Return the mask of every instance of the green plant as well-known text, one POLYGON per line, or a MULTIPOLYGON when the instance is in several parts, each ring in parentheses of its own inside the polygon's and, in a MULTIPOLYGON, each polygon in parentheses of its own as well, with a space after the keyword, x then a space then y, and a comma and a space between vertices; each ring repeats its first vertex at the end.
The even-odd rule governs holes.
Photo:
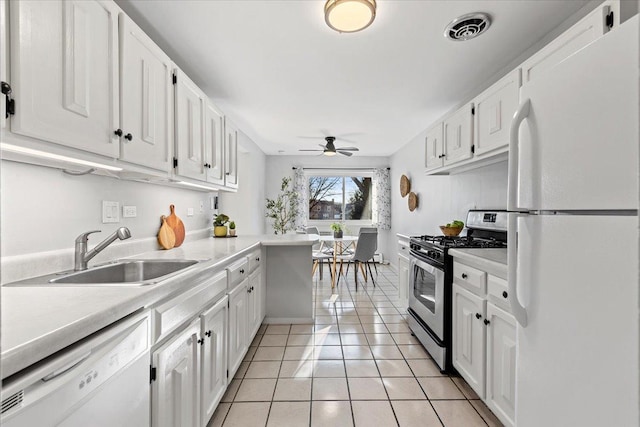
POLYGON ((236 228, 236 225, 234 221, 231 221, 229 224, 229 228, 233 230, 234 229, 236 228))
POLYGON ((291 177, 283 177, 280 192, 275 199, 266 199, 266 212, 265 216, 273 220, 273 228, 275 234, 286 234, 286 231, 294 229, 299 202, 298 193, 289 187, 291 181, 291 177))
POLYGON ((343 225, 340 223, 332 223, 330 226, 330 227, 334 232, 338 232, 342 230, 343 230, 343 225))
POLYGON ((216 226, 223 226, 229 221, 229 217, 227 215, 223 214, 218 214, 214 219, 213 225, 216 226))

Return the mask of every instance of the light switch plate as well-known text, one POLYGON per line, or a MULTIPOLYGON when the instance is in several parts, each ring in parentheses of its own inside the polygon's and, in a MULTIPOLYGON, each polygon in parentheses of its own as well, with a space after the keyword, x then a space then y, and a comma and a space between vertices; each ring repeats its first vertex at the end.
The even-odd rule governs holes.
POLYGON ((119 202, 109 201, 102 201, 102 223, 120 223, 120 211, 119 202))
POLYGON ((137 216, 137 207, 135 206, 123 206, 123 218, 132 218, 137 216))
POLYGON ((192 208, 188 208, 187 211, 187 216, 190 217, 194 215, 194 209, 192 208))

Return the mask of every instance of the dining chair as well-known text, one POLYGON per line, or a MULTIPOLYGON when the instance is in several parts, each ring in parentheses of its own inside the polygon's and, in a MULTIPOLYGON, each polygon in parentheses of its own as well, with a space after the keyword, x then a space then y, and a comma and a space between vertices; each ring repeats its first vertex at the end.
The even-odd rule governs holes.
POLYGON ((377 233, 369 232, 360 230, 357 246, 354 253, 350 255, 339 255, 340 263, 340 268, 337 280, 338 285, 342 272, 343 262, 347 262, 347 268, 345 274, 345 280, 349 270, 350 262, 354 262, 354 273, 356 289, 357 291, 358 279, 358 266, 362 269, 366 279, 366 271, 364 268, 368 268, 374 286, 375 288, 375 281, 369 263, 375 253, 377 245, 377 233), (363 268, 363 263, 365 267, 363 268))
MULTIPOLYGON (((362 233, 372 233, 376 234, 375 248, 375 252, 374 255, 376 254, 378 249, 377 242, 377 237, 378 231, 377 227, 361 227, 359 232, 362 233)), ((375 260, 372 259, 372 263, 376 272, 376 276, 378 274, 376 265, 375 260)))
MULTIPOLYGON (((312 276, 314 275, 319 265, 320 269, 319 279, 322 280, 323 276, 323 265, 326 260, 330 264, 333 259, 332 251, 328 252, 324 247, 323 242, 312 245, 312 257, 313 263, 312 272, 312 276)), ((317 227, 306 227, 306 234, 313 234, 320 235, 319 231, 317 227)), ((333 274, 330 267, 329 269, 333 279, 333 274)))

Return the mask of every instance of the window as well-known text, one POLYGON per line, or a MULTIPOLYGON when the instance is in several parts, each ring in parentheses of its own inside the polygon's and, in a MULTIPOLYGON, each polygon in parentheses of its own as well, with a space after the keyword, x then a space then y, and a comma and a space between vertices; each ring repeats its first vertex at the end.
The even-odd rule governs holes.
POLYGON ((372 180, 371 176, 308 176, 309 192, 309 220, 341 221, 354 220, 372 220, 372 180))

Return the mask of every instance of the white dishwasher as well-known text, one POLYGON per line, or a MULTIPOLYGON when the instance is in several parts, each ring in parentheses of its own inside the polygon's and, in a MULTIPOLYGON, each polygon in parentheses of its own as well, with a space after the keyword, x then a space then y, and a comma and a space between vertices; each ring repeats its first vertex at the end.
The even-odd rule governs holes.
POLYGON ((6 379, 2 387, 2 412, 0 423, 3 427, 61 426, 70 427, 108 427, 119 426, 136 427, 149 426, 150 409, 149 368, 150 364, 149 347, 149 314, 141 314, 121 321, 61 351, 6 379))

